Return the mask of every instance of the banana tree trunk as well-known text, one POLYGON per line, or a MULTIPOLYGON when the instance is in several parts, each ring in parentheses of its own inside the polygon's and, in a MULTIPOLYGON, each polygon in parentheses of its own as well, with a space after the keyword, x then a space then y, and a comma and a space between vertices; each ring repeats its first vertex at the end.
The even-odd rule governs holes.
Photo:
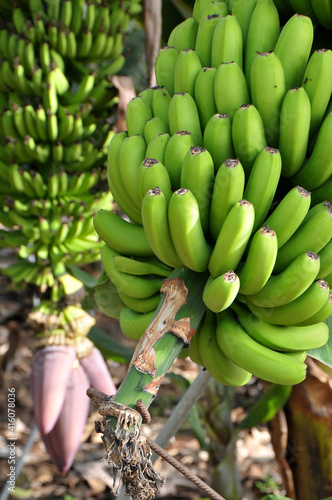
POLYGON ((307 379, 294 387, 291 396, 284 409, 284 413, 287 425, 286 429, 287 435, 283 451, 280 438, 285 435, 285 430, 281 428, 281 418, 275 418, 270 425, 270 429, 276 454, 284 476, 288 496, 296 500, 321 500, 332 496, 332 378, 325 372, 321 370, 313 360, 309 358, 307 379))

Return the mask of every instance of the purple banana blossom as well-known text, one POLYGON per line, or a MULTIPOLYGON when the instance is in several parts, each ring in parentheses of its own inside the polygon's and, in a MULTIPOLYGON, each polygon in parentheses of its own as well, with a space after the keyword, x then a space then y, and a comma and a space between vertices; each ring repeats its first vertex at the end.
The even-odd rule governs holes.
POLYGON ((116 393, 116 388, 103 357, 98 349, 94 347, 88 355, 78 360, 74 346, 46 346, 36 351, 31 374, 31 390, 33 399, 36 421, 46 448, 52 459, 63 475, 67 472, 73 461, 81 442, 81 438, 87 418, 90 399, 86 395, 87 388, 91 387, 111 395, 116 393))
POLYGON ((81 443, 81 439, 88 414, 89 404, 89 399, 86 394, 86 391, 89 386, 89 382, 83 368, 78 363, 77 367, 72 370, 69 382, 67 386, 63 405, 57 421, 52 430, 47 434, 42 436, 45 446, 52 459, 59 469, 62 475, 66 474, 72 463, 79 447, 81 443))

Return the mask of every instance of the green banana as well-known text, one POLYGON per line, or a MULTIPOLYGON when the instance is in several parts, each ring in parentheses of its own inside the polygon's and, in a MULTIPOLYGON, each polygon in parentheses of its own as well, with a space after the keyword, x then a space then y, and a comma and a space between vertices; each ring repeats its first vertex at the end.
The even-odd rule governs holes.
POLYGON ((168 39, 167 45, 174 47, 179 53, 185 49, 194 49, 195 47, 196 40, 199 23, 197 21, 194 17, 189 17, 175 27, 172 31, 168 39))
POLYGON ((279 249, 275 266, 274 273, 278 273, 282 271, 297 257, 301 254, 308 251, 319 253, 331 239, 332 235, 332 209, 327 205, 316 211, 315 207, 309 211, 306 218, 287 242, 279 249), (315 210, 314 215, 311 215, 311 210, 315 210))
POLYGON ((190 148, 195 145, 195 140, 193 135, 189 132, 185 130, 181 130, 174 133, 170 138, 168 142, 165 150, 164 163, 167 170, 169 174, 171 181, 172 189, 175 190, 180 188, 180 183, 182 164, 185 156, 190 148))
POLYGON ((298 186, 296 186, 288 192, 278 204, 272 213, 265 222, 265 225, 268 225, 273 228, 277 235, 278 243, 278 248, 281 248, 289 239, 299 227, 307 214, 310 207, 311 197, 310 192, 298 186))
POLYGON ((165 122, 168 127, 169 124, 169 104, 171 99, 171 95, 168 92, 164 87, 152 87, 153 90, 151 103, 151 107, 154 117, 158 117, 165 122))
POLYGON ((217 69, 210 67, 203 67, 198 73, 196 78, 195 85, 195 100, 197 107, 202 128, 204 130, 209 120, 213 115, 217 113, 216 105, 214 95, 214 82, 217 69))
POLYGON ((232 140, 232 129, 230 117, 226 114, 221 114, 217 113, 210 118, 210 119, 207 123, 204 132, 204 146, 210 153, 214 162, 215 172, 217 172, 221 164, 226 160, 235 157, 232 140))
POLYGON ((294 14, 286 23, 283 27, 280 34, 274 49, 275 53, 281 62, 284 69, 286 90, 292 89, 301 85, 304 73, 311 51, 314 33, 312 21, 309 17, 298 14, 294 14))
POLYGON ((242 267, 237 271, 240 281, 240 293, 247 295, 257 294, 261 289, 265 287, 272 273, 275 264, 278 248, 277 238, 275 232, 268 226, 262 226, 254 235, 250 244, 247 257, 242 267))
POLYGON ((277 351, 289 351, 308 350, 317 348, 325 344, 328 339, 329 331, 327 325, 323 322, 314 324, 314 327, 310 326, 298 327, 300 326, 284 326, 274 325, 267 323, 251 313, 248 309, 237 302, 233 302, 232 308, 236 313, 238 319, 243 329, 256 341, 264 346, 277 351))
POLYGON ((303 86, 310 100, 311 106, 310 136, 312 136, 318 128, 322 120, 330 100, 332 89, 332 50, 328 49, 320 49, 314 51, 311 56, 306 67, 303 78, 303 86))
POLYGON ((223 162, 217 172, 213 186, 210 210, 210 225, 209 230, 212 237, 216 240, 219 234, 220 230, 229 211, 237 202, 243 198, 243 194, 245 182, 245 177, 243 168, 238 159, 229 159, 223 162))
POLYGON ((243 65, 243 41, 241 28, 236 16, 233 15, 221 16, 215 27, 212 40, 211 53, 211 66, 218 68, 221 63, 225 63, 233 61, 238 64, 241 70, 243 65))
POLYGON ((204 365, 203 361, 202 361, 199 349, 199 332, 202 324, 204 320, 204 317, 203 317, 195 332, 195 333, 191 340, 190 345, 187 349, 186 352, 190 359, 195 363, 200 366, 204 365))
POLYGON ((246 384, 251 378, 251 373, 234 363, 224 355, 217 342, 216 327, 216 315, 210 311, 206 311, 205 317, 199 331, 198 344, 199 342, 199 354, 204 366, 213 378, 224 385, 235 386, 241 386, 246 384))
POLYGON ((119 323, 123 334, 128 338, 134 340, 139 340, 142 336, 149 325, 155 313, 154 309, 152 312, 144 313, 140 313, 133 310, 128 307, 126 307, 121 310, 119 318, 119 323))
POLYGON ((235 271, 245 250, 248 241, 252 232, 254 221, 254 209, 253 204, 243 199, 234 204, 234 205, 228 213, 222 225, 214 247, 208 264, 208 268, 212 277, 216 278, 231 269, 235 271))
POLYGON ((172 270, 169 266, 166 266, 160 262, 153 260, 139 260, 121 255, 116 257, 115 258, 115 264, 118 271, 129 274, 138 275, 148 275, 152 274, 163 277, 167 278, 172 270))
POLYGON ((199 146, 203 146, 203 141, 199 116, 196 104, 192 96, 187 92, 181 92, 173 95, 169 104, 169 127, 171 135, 173 135, 180 131, 185 130, 191 133, 194 141, 194 145, 199 146))
POLYGON ((153 138, 160 134, 169 132, 168 126, 166 122, 157 116, 155 116, 146 121, 144 128, 143 139, 144 137, 144 139, 147 146, 153 138))
POLYGON ((243 42, 244 49, 246 49, 247 37, 248 35, 249 25, 253 11, 257 4, 257 0, 233 0, 231 10, 232 15, 235 15, 241 27, 243 42))
POLYGON ((155 63, 155 69, 156 81, 158 86, 163 86, 167 90, 170 95, 174 95, 174 74, 176 62, 178 58, 178 52, 175 48, 166 45, 159 50, 155 63))
MULTIPOLYGON (((314 314, 305 320, 299 323, 298 326, 302 327, 305 326, 309 326, 314 325, 315 327, 322 322, 323 322, 329 318, 332 314, 332 294, 330 291, 328 298, 325 302, 323 306, 314 314)), ((328 340, 327 338, 326 341, 328 340)))
POLYGON ((174 93, 188 92, 194 98, 195 87, 195 83, 197 75, 202 67, 200 60, 195 50, 191 49, 184 49, 179 53, 177 61, 175 65, 174 72, 174 93))
POLYGON ((249 175, 257 155, 263 148, 266 144, 266 142, 263 121, 256 107, 252 104, 243 104, 235 111, 232 122, 232 139, 235 153, 242 165, 247 176, 249 175))
POLYGON ((154 158, 160 162, 164 164, 165 160, 165 153, 167 145, 170 139, 170 134, 166 132, 166 133, 157 134, 156 136, 151 139, 147 146, 146 151, 146 158, 154 158))
POLYGON ((154 189, 150 189, 145 195, 143 199, 141 208, 143 225, 147 240, 155 255, 164 263, 175 268, 183 266, 182 262, 179 257, 172 242, 168 218, 168 203, 165 196, 158 186, 154 189))
POLYGON ((211 67, 211 52, 213 35, 215 30, 216 25, 220 18, 220 14, 212 14, 200 20, 197 35, 195 46, 195 50, 200 60, 202 67, 211 67))
POLYGON ((124 304, 129 308, 139 313, 148 313, 152 311, 155 311, 158 306, 160 299, 160 294, 158 293, 149 297, 142 299, 131 297, 117 290, 118 295, 124 304))
POLYGON ((200 21, 203 21, 209 16, 215 15, 224 16, 228 15, 230 13, 227 6, 226 2, 223 0, 219 1, 211 1, 206 4, 201 11, 200 21))
POLYGON ((250 73, 250 89, 252 102, 256 107, 261 116, 264 126, 267 144, 272 147, 277 147, 279 142, 280 120, 280 112, 283 99, 286 91, 285 84, 285 77, 283 67, 277 55, 273 52, 258 52, 252 63, 250 73))
POLYGON ((199 147, 191 147, 188 151, 183 161, 180 181, 181 187, 189 189, 195 197, 198 204, 201 222, 204 233, 207 234, 209 228, 210 206, 211 194, 214 182, 214 165, 212 157, 207 149, 199 147))
POLYGON ((214 94, 217 110, 219 114, 226 113, 232 120, 236 111, 240 106, 249 102, 250 100, 245 76, 241 68, 234 60, 230 62, 224 62, 219 65, 215 78, 214 85, 214 94))
POLYGON ((203 292, 203 302, 212 312, 218 313, 228 308, 234 301, 239 291, 240 285, 240 281, 237 275, 233 271, 229 271, 215 278, 209 277, 205 285, 203 292))
POLYGON ((141 165, 139 169, 139 185, 141 200, 143 200, 144 196, 149 190, 154 188, 159 187, 163 193, 167 201, 168 202, 172 194, 170 177, 167 170, 163 164, 152 158, 145 158, 141 165))
POLYGON ((320 261, 320 268, 317 277, 319 279, 325 278, 327 276, 332 272, 332 241, 328 242, 319 253, 320 261))
POLYGON ((263 307, 277 307, 288 303, 296 299, 305 292, 317 277, 320 267, 320 259, 318 255, 312 252, 305 252, 297 257, 286 269, 279 274, 269 278, 264 286, 256 294, 249 294, 251 303, 263 307))
POLYGON ((311 1, 311 3, 314 14, 322 26, 327 29, 330 30, 332 29, 332 7, 331 3, 327 0, 322 0, 319 2, 311 1))
POLYGON ((211 249, 205 238, 200 218, 199 207, 197 202, 192 192, 189 189, 181 188, 174 192, 170 200, 168 212, 171 237, 177 254, 185 266, 194 271, 202 272, 207 269, 211 253, 211 249))
POLYGON ((119 168, 123 185, 129 196, 135 204, 139 208, 141 204, 141 197, 139 187, 139 167, 145 157, 146 147, 146 143, 141 135, 137 134, 125 138, 120 148, 119 155, 119 168))
POLYGON ((301 168, 305 160, 308 145, 311 111, 311 106, 309 97, 303 87, 297 87, 288 90, 282 102, 280 114, 280 126, 279 149, 282 159, 282 175, 285 177, 290 177, 298 172, 301 168))
POLYGON ((97 233, 104 242, 118 252, 125 255, 138 256, 153 256, 154 254, 145 235, 144 230, 142 226, 130 223, 113 213, 109 211, 101 209, 94 217, 94 227, 97 233))
POLYGON ((319 129, 317 139, 312 153, 309 159, 304 164, 300 171, 291 178, 293 183, 302 185, 307 189, 312 190, 317 188, 330 178, 332 171, 332 147, 330 139, 332 131, 332 112, 330 112, 323 121, 319 129))
POLYGON ((301 323, 309 318, 319 311, 323 307, 329 296, 329 288, 328 283, 323 280, 317 280, 310 285, 304 293, 303 293, 296 299, 283 305, 275 307, 264 307, 258 306, 252 303, 249 296, 246 296, 246 302, 248 307, 254 315, 268 323, 279 325, 296 325, 301 323))
POLYGON ((281 171, 281 156, 278 150, 265 146, 258 154, 255 160, 244 190, 244 198, 253 204, 255 211, 255 217, 254 230, 257 230, 262 224, 269 210, 277 188, 281 171))
POLYGON ((258 51, 259 52, 263 53, 272 51, 274 48, 280 33, 280 28, 279 15, 276 6, 272 0, 257 0, 256 4, 252 12, 249 23, 248 32, 246 40, 245 53, 245 69, 244 71, 247 79, 248 85, 251 79, 251 67, 258 51))
POLYGON ((221 312, 217 316, 217 327, 216 331, 217 341, 220 348, 227 357, 235 363, 266 381, 283 385, 294 385, 303 381, 306 373, 306 365, 295 358, 284 353, 278 352, 268 348, 251 338, 239 324, 231 310, 221 312))
POLYGON ((159 278, 145 278, 138 276, 131 275, 119 272, 116 268, 114 258, 121 255, 106 244, 101 248, 101 260, 106 273, 119 291, 131 297, 143 299, 150 297, 159 292, 162 285, 163 279, 159 278))
POLYGON ((129 101, 126 111, 126 122, 128 134, 130 136, 139 134, 140 136, 144 137, 144 128, 146 121, 153 117, 152 110, 140 96, 137 96, 129 101))
POLYGON ((331 177, 317 188, 312 191, 311 199, 312 201, 312 205, 315 205, 322 202, 327 199, 331 202, 332 202, 332 176, 329 176, 331 177))

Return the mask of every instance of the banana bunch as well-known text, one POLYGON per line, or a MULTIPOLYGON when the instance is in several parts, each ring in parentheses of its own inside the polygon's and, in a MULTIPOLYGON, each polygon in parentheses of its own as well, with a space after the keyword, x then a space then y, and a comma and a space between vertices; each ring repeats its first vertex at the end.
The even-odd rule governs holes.
POLYGON ((173 29, 166 47, 160 48, 155 65, 157 86, 144 90, 128 104, 126 116, 127 130, 114 136, 109 147, 107 166, 108 183, 115 201, 128 218, 123 220, 112 212, 102 210, 94 217, 94 226, 104 245, 101 252, 103 267, 123 302, 120 321, 124 334, 139 339, 156 311, 159 284, 165 276, 157 271, 167 265, 167 271, 184 266, 207 277, 202 295, 206 308, 206 314, 191 343, 189 354, 194 361, 206 367, 215 378, 228 385, 244 385, 252 374, 277 384, 295 384, 304 380, 306 351, 324 345, 328 338, 328 327, 324 322, 332 313, 331 275, 332 271, 331 239, 332 235, 332 116, 330 103, 332 87, 332 51, 326 49, 312 50, 314 33, 312 21, 309 16, 294 14, 281 27, 278 11, 272 0, 245 1, 234 0, 231 9, 227 3, 196 0, 192 16, 173 29))
MULTIPOLYGON (((106 180, 104 168, 110 141, 114 134, 114 119, 110 118, 110 113, 117 102, 117 94, 110 77, 124 65, 123 38, 129 22, 141 9, 141 1, 114 1, 110 2, 77 0, 53 1, 30 0, 13 4, 0 3, 0 12, 5 21, 0 28, 0 195, 2 206, 0 222, 4 227, 0 233, 0 245, 18 248, 19 261, 4 271, 17 287, 28 283, 37 286, 42 293, 48 292, 56 302, 66 290, 71 293, 69 280, 64 288, 59 277, 66 273, 70 264, 85 264, 100 259, 100 241, 93 228, 92 217, 98 210, 112 206, 112 195, 105 190, 106 180)), ((72 293, 77 290, 74 279, 72 293)))

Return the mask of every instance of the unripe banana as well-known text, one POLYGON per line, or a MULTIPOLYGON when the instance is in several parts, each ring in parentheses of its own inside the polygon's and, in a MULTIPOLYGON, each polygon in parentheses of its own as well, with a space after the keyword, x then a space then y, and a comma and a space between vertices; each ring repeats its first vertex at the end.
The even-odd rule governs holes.
POLYGON ((195 84, 195 100, 197 107, 199 115, 202 128, 204 130, 210 118, 217 112, 214 95, 214 82, 217 69, 210 67, 203 67, 199 72, 196 79, 195 84))
POLYGON ((204 319, 204 316, 203 318, 196 330, 195 334, 194 335, 191 340, 190 345, 186 350, 187 354, 191 360, 195 363, 200 366, 203 366, 204 364, 201 358, 199 347, 199 331, 204 319))
POLYGON ((159 50, 156 60, 155 65, 155 71, 156 79, 158 86, 163 86, 167 90, 170 95, 174 95, 174 75, 175 65, 178 58, 178 52, 175 48, 166 45, 159 50))
POLYGON ((248 176, 250 172, 255 159, 257 155, 266 144, 264 128, 263 122, 259 113, 253 104, 244 104, 238 108, 235 112, 232 123, 232 137, 235 153, 242 165, 247 176, 248 176))
POLYGON ((171 135, 173 135, 179 131, 185 130, 191 133, 194 141, 194 145, 199 146, 203 146, 203 141, 199 116, 196 104, 192 96, 187 92, 182 92, 174 95, 171 100, 169 106, 169 126, 171 135))
POLYGON ((180 53, 184 49, 195 49, 196 38, 198 29, 198 21, 193 17, 189 17, 175 27, 172 31, 170 35, 168 40, 167 45, 172 46, 180 53))
POLYGON ((320 260, 318 255, 311 252, 306 252, 300 255, 283 271, 280 274, 270 277, 263 288, 257 293, 249 297, 251 303, 263 307, 277 307, 288 303, 296 299, 307 290, 316 278, 320 267, 320 260))
POLYGON ((243 44, 241 27, 234 15, 227 15, 220 18, 216 26, 213 34, 211 52, 211 65, 217 68, 221 63, 225 63, 233 61, 236 62, 241 70, 243 63, 243 44))
POLYGON ((189 189, 195 197, 199 207, 200 218, 204 233, 207 234, 209 227, 210 203, 214 181, 214 165, 212 157, 206 148, 196 147, 191 147, 184 159, 182 166, 180 184, 184 188, 189 189))
POLYGON ((251 234, 254 222, 254 208, 252 204, 246 200, 242 199, 234 205, 227 215, 222 225, 208 264, 208 268, 211 275, 215 278, 231 269, 235 270, 240 261, 251 234))
POLYGON ((220 165, 227 159, 235 157, 232 140, 232 131, 231 120, 227 114, 221 114, 217 113, 211 117, 206 126, 204 132, 204 146, 210 153, 214 161, 215 173, 219 169, 220 165))
POLYGON ((171 95, 168 92, 164 87, 153 87, 152 98, 151 103, 151 107, 154 117, 158 117, 164 121, 168 127, 169 123, 169 104, 171 99, 171 95))
POLYGON ((157 159, 160 162, 164 164, 165 158, 165 151, 170 138, 169 132, 156 135, 154 138, 152 138, 147 146, 146 153, 146 157, 153 158, 157 159))
POLYGON ((228 310, 218 314, 217 319, 217 328, 216 332, 218 345, 227 357, 240 366, 266 381, 283 385, 293 385, 303 381, 306 373, 306 365, 295 358, 284 353, 277 352, 262 345, 251 338, 239 324, 231 311, 228 310))
POLYGON ((216 175, 213 188, 210 211, 210 235, 216 240, 219 234, 221 228, 228 213, 235 204, 236 203, 243 198, 243 194, 245 181, 244 169, 238 159, 229 159, 222 163, 216 175))
POLYGON ((144 128, 146 121, 153 117, 151 109, 144 101, 140 96, 134 98, 128 103, 126 111, 126 122, 128 134, 129 136, 138 134, 144 137, 144 128))
POLYGON ((131 257, 127 257, 123 255, 115 257, 115 264, 118 271, 129 274, 138 275, 155 275, 165 277, 165 278, 169 276, 172 270, 170 267, 156 260, 138 260, 131 257))
POLYGON ((331 31, 332 27, 332 7, 331 3, 327 0, 321 0, 320 2, 316 2, 312 1, 311 4, 315 15, 321 25, 325 28, 331 31))
POLYGON ((202 14, 205 9, 212 3, 212 0, 197 0, 194 2, 193 11, 193 16, 198 22, 202 18, 202 14))
POLYGON ((206 6, 202 9, 200 19, 201 22, 209 16, 213 16, 211 15, 217 14, 220 16, 225 16, 229 14, 230 13, 227 6, 226 2, 223 0, 221 1, 212 1, 208 2, 206 6))
POLYGON ((330 291, 328 298, 324 304, 317 312, 307 319, 298 324, 299 327, 314 325, 315 327, 322 322, 326 321, 332 314, 332 294, 330 291))
POLYGON ((124 336, 130 339, 135 340, 139 340, 142 336, 149 325, 156 311, 152 311, 147 313, 140 313, 133 310, 128 307, 124 307, 120 312, 119 321, 120 327, 124 336))
POLYGON ((109 148, 107 163, 107 178, 109 187, 116 202, 122 211, 127 214, 130 219, 137 223, 141 223, 141 219, 139 210, 128 194, 121 177, 119 158, 120 153, 120 149, 124 141, 127 137, 127 132, 123 131, 116 134, 111 141, 109 148))
POLYGON ((221 63, 219 66, 215 77, 214 88, 214 93, 217 110, 219 114, 226 113, 232 121, 235 112, 240 106, 249 102, 250 100, 246 80, 241 68, 235 61, 221 63))
POLYGON ((233 0, 232 5, 231 11, 232 15, 235 15, 241 27, 243 39, 243 44, 245 50, 246 47, 247 40, 249 25, 253 11, 257 4, 257 0, 233 0))
POLYGON ((306 219, 302 223, 293 235, 279 250, 274 271, 276 273, 278 273, 285 269, 296 257, 305 252, 310 251, 315 253, 319 253, 331 239, 332 235, 332 212, 330 206, 326 206, 311 216, 311 211, 309 211, 306 219))
POLYGON ((254 305, 250 300, 250 297, 246 296, 246 301, 249 308, 257 317, 269 323, 279 325, 295 325, 301 323, 311 317, 323 307, 329 296, 329 288, 328 283, 322 280, 318 280, 311 284, 305 292, 296 299, 286 304, 276 307, 268 307, 266 308, 254 305))
POLYGON ((286 23, 282 29, 274 49, 275 54, 277 55, 282 64, 284 69, 286 90, 292 89, 301 85, 303 79, 303 75, 309 58, 313 41, 313 25, 310 17, 304 16, 300 14, 294 14, 286 23))
POLYGON ((190 148, 195 145, 195 141, 193 136, 190 132, 183 130, 184 131, 179 131, 173 134, 169 140, 166 147, 165 152, 164 164, 169 174, 171 181, 172 189, 175 190, 180 188, 180 183, 182 164, 185 156, 190 148))
POLYGON ((254 230, 257 230, 262 224, 269 210, 277 188, 281 171, 281 157, 279 151, 276 149, 268 147, 264 147, 257 156, 254 163, 244 190, 244 198, 251 202, 253 204, 255 211, 255 217, 254 230))
POLYGON ((129 308, 139 313, 148 313, 152 311, 155 311, 158 306, 160 299, 160 294, 158 293, 149 297, 142 299, 131 297, 117 290, 118 295, 124 304, 129 308))
POLYGON ((170 177, 164 165, 155 159, 151 158, 145 158, 141 165, 139 169, 139 186, 141 198, 142 201, 147 192, 151 189, 158 187, 160 188, 166 198, 167 202, 168 202, 172 194, 170 177))
POLYGON ((188 92, 194 98, 195 83, 197 75, 201 69, 202 65, 198 56, 195 50, 191 49, 185 49, 180 52, 177 60, 174 71, 174 93, 188 92))
POLYGON ((250 18, 245 50, 245 74, 249 85, 251 77, 251 66, 256 56, 257 52, 269 52, 273 50, 278 39, 280 30, 279 15, 277 9, 272 0, 258 0, 250 18))
POLYGON ((280 326, 267 323, 251 313, 248 309, 234 301, 232 308, 236 313, 239 321, 244 330, 255 340, 264 346, 277 351, 287 351, 308 350, 317 348, 325 344, 328 338, 329 333, 327 325, 323 322, 315 324, 315 327, 309 326, 304 327, 294 326, 280 326))
POLYGON ((197 201, 189 189, 181 188, 174 192, 170 200, 168 212, 169 218, 169 224, 171 236, 175 249, 179 257, 185 266, 194 271, 201 272, 206 271, 211 253, 211 249, 204 236, 202 225, 200 220, 199 207, 197 201))
POLYGON ((285 77, 282 65, 278 57, 272 52, 258 52, 252 63, 250 73, 250 87, 252 102, 256 107, 260 114, 264 125, 266 139, 268 146, 277 147, 279 141, 280 121, 280 111, 282 102, 286 91, 285 86, 285 77))
POLYGON ((202 67, 211 67, 211 56, 212 40, 215 28, 220 18, 220 14, 213 14, 201 19, 199 23, 195 47, 195 51, 199 57, 202 67))
POLYGON ((311 200, 312 198, 312 205, 315 205, 322 202, 327 199, 331 202, 332 202, 332 175, 330 178, 317 188, 312 191, 311 200))
POLYGON ((144 128, 144 135, 143 135, 146 145, 148 145, 151 140, 158 135, 164 133, 168 133, 169 131, 167 123, 163 120, 157 116, 155 116, 146 121, 144 128))
POLYGON ((157 187, 147 192, 142 201, 142 217, 144 230, 148 241, 154 253, 161 261, 170 266, 175 268, 180 267, 183 265, 176 251, 172 241, 168 218, 168 204, 166 198, 160 189, 157 187))
POLYGON ((199 335, 198 339, 199 345, 199 353, 204 366, 213 378, 224 385, 235 386, 245 385, 251 378, 251 373, 250 373, 234 363, 223 354, 218 344, 216 334, 216 318, 215 314, 208 310, 199 331, 199 335))
POLYGON ((320 127, 315 145, 312 154, 301 169, 292 179, 293 183, 302 185, 307 189, 312 190, 320 186, 329 179, 332 173, 332 145, 330 140, 332 132, 332 111, 326 117, 320 127))
POLYGON ((310 207, 310 203, 311 199, 310 192, 298 186, 296 186, 287 193, 279 203, 272 213, 265 222, 264 224, 273 228, 277 235, 278 243, 278 248, 281 248, 290 238, 299 227, 307 214, 310 207))
POLYGON ((212 312, 218 313, 229 307, 235 299, 239 291, 240 283, 238 276, 232 271, 229 271, 215 278, 209 277, 205 285, 203 292, 203 302, 212 312))
POLYGON ((116 268, 114 260, 116 256, 121 255, 106 244, 101 248, 101 260, 106 273, 119 291, 131 297, 143 299, 150 297, 159 292, 162 285, 163 279, 159 278, 145 278, 138 276, 131 275, 119 272, 116 268))
POLYGON ((319 279, 325 278, 327 276, 331 273, 332 273, 332 241, 331 241, 319 252, 320 262, 320 268, 317 277, 319 279))
POLYGON ((123 184, 129 196, 139 208, 141 204, 141 197, 139 187, 139 167, 144 159, 146 151, 146 144, 142 136, 138 134, 125 138, 121 146, 119 154, 119 167, 123 184))
POLYGON ((332 89, 332 51, 328 49, 320 49, 315 51, 314 51, 309 60, 303 76, 303 86, 310 99, 311 109, 310 135, 312 136, 316 131, 322 120, 330 100, 332 89))
POLYGON ((240 293, 247 295, 257 294, 264 286, 269 279, 272 273, 275 264, 278 248, 277 238, 275 232, 268 226, 262 226, 254 235, 250 244, 248 254, 244 263, 238 272, 238 274, 240 281, 240 293))
POLYGON ((282 175, 285 177, 290 177, 299 171, 303 164, 305 159, 308 145, 311 111, 311 107, 309 98, 303 87, 289 89, 282 102, 280 116, 280 126, 279 149, 282 159, 282 175))
POLYGON ((154 252, 151 248, 145 235, 143 227, 139 225, 131 224, 115 214, 109 211, 101 209, 94 217, 94 227, 97 233, 105 243, 119 252, 125 255, 140 256, 153 256, 154 252))

